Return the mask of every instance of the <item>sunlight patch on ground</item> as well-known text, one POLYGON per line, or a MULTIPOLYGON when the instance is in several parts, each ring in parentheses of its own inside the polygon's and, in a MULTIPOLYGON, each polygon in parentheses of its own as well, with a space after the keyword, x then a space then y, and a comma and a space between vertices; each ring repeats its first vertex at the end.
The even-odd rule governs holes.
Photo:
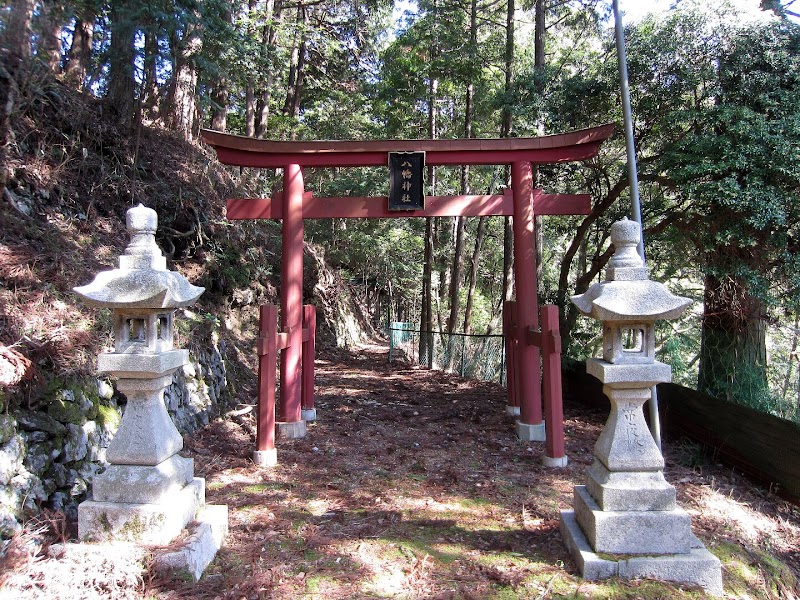
POLYGON ((781 534, 776 521, 727 495, 721 493, 715 489, 704 488, 703 497, 699 499, 700 511, 706 516, 712 516, 724 522, 727 528, 734 531, 739 539, 753 544, 766 538, 780 545, 781 534))
POLYGON ((431 559, 429 555, 420 556, 401 546, 378 541, 361 541, 355 550, 355 557, 371 574, 370 578, 362 584, 362 590, 367 593, 383 597, 420 597, 419 592, 423 591, 429 587, 429 576, 431 559))
POLYGON ((473 513, 478 512, 485 513, 491 505, 487 503, 475 504, 469 499, 457 499, 445 502, 441 502, 431 498, 410 497, 399 495, 393 498, 393 503, 398 509, 411 512, 415 512, 424 511, 436 513, 473 513))

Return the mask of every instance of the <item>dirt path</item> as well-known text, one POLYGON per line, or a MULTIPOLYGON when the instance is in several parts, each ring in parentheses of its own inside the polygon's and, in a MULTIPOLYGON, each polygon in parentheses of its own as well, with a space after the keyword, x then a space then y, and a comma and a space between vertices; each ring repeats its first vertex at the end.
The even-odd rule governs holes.
MULTIPOLYGON (((226 547, 199 586, 190 589, 154 581, 163 592, 196 597, 352 598, 373 597, 446 598, 503 598, 594 597, 601 593, 616 597, 688 597, 694 594, 652 582, 582 583, 558 535, 558 510, 571 507, 572 486, 581 482, 592 459, 591 449, 607 415, 579 406, 565 406, 568 469, 548 469, 541 466, 543 445, 518 442, 506 413, 504 390, 497 385, 465 380, 435 371, 387 364, 385 347, 371 346, 318 361, 317 388, 318 422, 310 426, 305 440, 279 442, 279 467, 260 471, 248 460, 254 444, 244 429, 230 422, 216 422, 189 444, 202 475, 207 478, 209 502, 227 503, 231 510, 231 536, 226 547)), ((668 478, 678 484, 681 504, 694 513, 697 533, 713 547, 717 541, 735 564, 743 556, 752 571, 751 583, 764 591, 760 597, 781 597, 782 570, 770 571, 758 547, 768 545, 779 560, 798 567, 798 513, 784 503, 770 501, 741 478, 723 468, 703 463, 696 448, 688 448, 689 467, 676 463, 688 450, 668 448, 668 478), (753 534, 743 540, 736 518, 753 534), (766 515, 752 510, 757 502, 766 507, 766 515), (719 506, 716 514, 704 502, 719 506)))
MULTIPOLYGON (((319 421, 310 425, 305 440, 278 441, 279 465, 273 469, 257 469, 249 458, 254 447, 252 415, 217 421, 186 441, 185 452, 194 457, 197 474, 206 478, 208 502, 229 505, 230 537, 198 585, 153 573, 141 551, 121 549, 88 551, 93 545, 79 544, 59 558, 42 556, 8 579, 0 597, 27 598, 153 598, 288 599, 423 598, 427 599, 644 598, 703 598, 702 592, 651 581, 583 582, 558 536, 558 511, 572 506, 572 486, 583 482, 585 470, 592 462, 592 448, 607 414, 583 406, 565 405, 568 467, 560 470, 541 467, 543 445, 518 442, 506 411, 504 390, 497 385, 466 380, 434 371, 387 363, 386 347, 370 346, 351 352, 340 352, 317 360, 316 396, 319 421)), ((665 445, 667 479, 678 488, 679 503, 691 513, 695 532, 723 561, 728 598, 798 598, 800 563, 800 510, 769 495, 729 469, 705 458, 696 445, 679 442, 665 445)))

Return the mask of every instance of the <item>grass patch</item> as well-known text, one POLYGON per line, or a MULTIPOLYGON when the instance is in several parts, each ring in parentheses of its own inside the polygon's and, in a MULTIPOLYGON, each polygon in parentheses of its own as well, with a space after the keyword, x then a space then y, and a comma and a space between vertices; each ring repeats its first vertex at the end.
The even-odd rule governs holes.
POLYGON ((764 590, 764 595, 756 596, 766 598, 792 598, 798 586, 798 580, 791 568, 774 556, 766 552, 753 548, 746 548, 730 542, 720 542, 709 549, 723 562, 723 575, 726 591, 737 597, 751 596, 754 589, 764 590))

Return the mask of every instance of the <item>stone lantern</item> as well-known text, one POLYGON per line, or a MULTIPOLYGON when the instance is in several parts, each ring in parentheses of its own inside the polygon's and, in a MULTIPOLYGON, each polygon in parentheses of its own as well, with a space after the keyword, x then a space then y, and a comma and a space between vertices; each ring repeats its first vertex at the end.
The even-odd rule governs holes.
POLYGON ((127 227, 132 239, 119 260, 119 268, 99 273, 91 284, 73 289, 88 305, 112 308, 115 333, 115 350, 98 355, 98 369, 117 378, 117 387, 128 399, 119 428, 107 450, 108 468, 93 480, 92 498, 79 505, 79 536, 82 540, 125 539, 164 544, 176 537, 204 503, 204 479, 193 477, 193 460, 178 455, 184 442, 167 412, 162 393, 172 382, 173 373, 188 362, 188 350, 174 349, 173 310, 193 304, 205 289, 190 284, 180 273, 167 270, 166 261, 155 241, 157 213, 141 204, 127 211, 127 227))
POLYGON ((561 518, 562 535, 585 579, 600 579, 613 576, 628 578, 647 577, 698 584, 714 595, 722 594, 721 566, 719 560, 706 550, 692 533, 689 514, 676 505, 675 488, 663 478, 664 459, 647 426, 642 407, 650 397, 652 385, 671 381, 671 366, 655 360, 655 321, 679 317, 691 303, 690 299, 674 296, 661 283, 651 281, 637 250, 641 230, 635 221, 623 220, 612 225, 611 236, 615 251, 607 269, 605 282, 594 284, 584 294, 571 298, 579 311, 603 322, 603 357, 587 359, 587 372, 599 379, 611 404, 611 413, 594 447, 595 461, 588 470, 585 486, 575 486, 573 511, 563 511, 561 518), (601 558, 598 553, 613 556, 601 558))

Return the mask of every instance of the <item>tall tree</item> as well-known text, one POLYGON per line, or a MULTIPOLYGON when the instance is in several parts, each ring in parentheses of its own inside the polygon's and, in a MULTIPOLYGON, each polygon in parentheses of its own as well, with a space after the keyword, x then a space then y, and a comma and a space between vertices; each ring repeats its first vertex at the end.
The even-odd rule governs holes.
POLYGON ((136 52, 135 45, 136 26, 134 18, 136 5, 132 0, 111 0, 110 5, 109 27, 111 35, 106 103, 119 123, 125 125, 132 125, 134 116, 136 92, 135 69, 136 52))

